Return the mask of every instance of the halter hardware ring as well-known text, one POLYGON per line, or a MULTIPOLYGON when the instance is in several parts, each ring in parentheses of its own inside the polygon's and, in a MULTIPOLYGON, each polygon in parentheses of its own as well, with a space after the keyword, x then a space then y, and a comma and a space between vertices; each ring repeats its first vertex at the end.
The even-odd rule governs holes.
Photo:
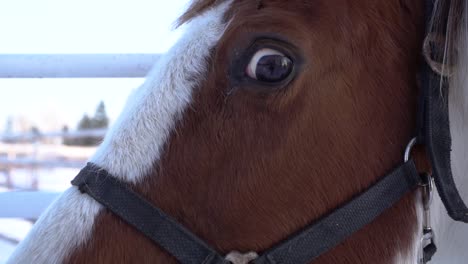
POLYGON ((250 263, 259 257, 259 255, 255 252, 252 251, 244 254, 237 251, 231 251, 225 258, 225 260, 229 262, 227 263, 234 264, 248 264, 250 263))
POLYGON ((429 210, 433 199, 434 181, 433 177, 429 174, 424 172, 421 176, 421 180, 422 180, 419 186, 422 187, 423 193, 422 195, 424 208, 425 210, 429 210))
POLYGON ((411 152, 413 148, 417 143, 417 138, 415 137, 411 139, 406 148, 404 154, 404 162, 408 162, 410 158, 411 152))
POLYGON ((431 216, 430 211, 430 207, 433 199, 434 185, 434 180, 432 176, 426 172, 421 175, 421 182, 419 185, 422 190, 423 216, 423 221, 422 225, 423 229, 422 235, 420 243, 419 259, 419 263, 424 264, 428 262, 432 256, 436 249, 435 242, 435 234, 432 228, 430 220, 431 216))
MULTIPOLYGON (((422 190, 423 217, 422 222, 423 220, 422 227, 423 227, 422 234, 420 242, 420 248, 418 254, 418 263, 423 264, 427 263, 435 252, 436 247, 434 242, 435 235, 431 225, 430 219, 431 217, 430 210, 430 206, 432 202, 434 187, 434 180, 432 176, 428 173, 422 173, 421 176, 421 180, 419 185, 422 190)), ((404 163, 409 162, 412 150, 417 143, 417 138, 415 137, 410 140, 407 146, 404 153, 404 163)))

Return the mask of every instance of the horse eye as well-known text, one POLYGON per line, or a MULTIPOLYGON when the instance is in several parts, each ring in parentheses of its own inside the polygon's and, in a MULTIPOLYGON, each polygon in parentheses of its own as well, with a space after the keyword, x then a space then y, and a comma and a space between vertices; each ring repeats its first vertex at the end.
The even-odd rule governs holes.
POLYGON ((292 60, 288 57, 279 51, 267 48, 265 48, 257 51, 252 57, 246 69, 246 72, 249 77, 256 80, 266 82, 273 83, 282 81, 288 77, 292 72, 294 64, 292 60))

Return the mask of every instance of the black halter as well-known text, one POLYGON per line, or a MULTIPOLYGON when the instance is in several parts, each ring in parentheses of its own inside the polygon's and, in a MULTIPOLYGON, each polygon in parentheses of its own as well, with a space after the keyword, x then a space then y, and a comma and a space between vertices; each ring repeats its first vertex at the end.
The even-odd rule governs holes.
MULTIPOLYGON (((419 99, 419 104, 417 128, 417 137, 418 143, 424 145, 431 160, 431 164, 434 178, 437 189, 443 203, 448 213, 454 220, 468 223, 468 209, 461 197, 454 181, 451 169, 451 149, 452 143, 450 129, 450 125, 448 103, 448 84, 446 79, 433 72, 428 64, 424 62, 422 70, 422 92, 419 99), (441 90, 440 83, 443 86, 441 90)), ((429 28, 430 24, 429 20, 432 15, 434 8, 433 0, 427 0, 426 22, 427 28, 426 36, 431 33, 429 28)), ((429 42, 424 44, 431 46, 433 54, 428 54, 429 56, 433 55, 439 59, 445 55, 436 53, 444 53, 444 47, 440 47, 429 42)), ((443 25, 447 25, 448 17, 448 9, 443 17, 443 25)), ((450 6, 451 0, 447 0, 443 3, 446 10, 450 6)), ((447 32, 435 32, 444 36, 447 32)))
MULTIPOLYGON (((250 262, 256 264, 308 264, 323 253, 333 248, 355 232, 374 220, 378 216, 397 202, 404 195, 418 186, 421 180, 412 160, 404 163, 367 190, 340 208, 271 249, 250 262)), ((88 194, 118 216, 151 239, 171 254, 182 264, 223 264, 230 263, 225 258, 172 218, 151 204, 120 182, 106 171, 89 163, 71 183, 79 187, 80 191, 88 194)), ((430 254, 425 257, 430 258, 430 254)))
MULTIPOLYGON (((224 256, 209 246, 185 227, 131 190, 122 182, 94 164, 89 163, 72 182, 81 192, 86 193, 160 246, 183 264, 225 264, 229 263, 242 264, 246 263, 261 264, 308 264, 371 222, 402 198, 406 194, 419 186, 423 186, 423 199, 425 210, 428 210, 432 188, 432 178, 427 175, 421 176, 417 171, 413 161, 406 157, 403 163, 372 186, 342 206, 270 249, 261 254, 235 255, 224 256)), ((441 97, 439 86, 432 84, 440 82, 440 78, 425 64, 422 69, 423 87, 419 102, 417 138, 411 142, 425 145, 431 159, 435 182, 443 202, 451 218, 468 223, 468 210, 457 191, 450 168, 450 148, 451 144, 448 115, 448 109, 446 89, 442 89, 443 94, 441 97)), ((423 241, 420 259, 420 263, 428 262, 436 250, 432 237, 432 228, 423 222, 423 241)), ((426 25, 433 13, 433 0, 427 0, 426 25)), ((407 149, 408 154, 412 146, 407 149)))

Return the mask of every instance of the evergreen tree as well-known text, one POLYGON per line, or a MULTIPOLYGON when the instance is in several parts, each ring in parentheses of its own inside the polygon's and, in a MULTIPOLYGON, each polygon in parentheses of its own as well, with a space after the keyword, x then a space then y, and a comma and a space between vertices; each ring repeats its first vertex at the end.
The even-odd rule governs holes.
POLYGON ((86 114, 84 114, 84 115, 80 121, 79 120, 78 126, 78 130, 88 130, 92 128, 92 121, 90 117, 86 114))
MULTIPOLYGON (((92 129, 104 129, 108 128, 109 123, 109 119, 106 112, 105 105, 103 101, 101 101, 96 109, 95 113, 91 121, 91 125, 92 129)), ((92 140, 92 145, 97 145, 101 143, 103 139, 102 137, 94 137, 92 140)))
POLYGON ((107 128, 109 124, 109 119, 106 112, 105 105, 103 101, 101 101, 98 106, 92 120, 92 127, 96 129, 103 128, 107 128))
MULTIPOLYGON (((68 138, 65 134, 62 139, 62 142, 63 144, 68 146, 75 145, 75 139, 69 137, 68 138)), ((62 128, 62 132, 66 134, 69 132, 69 127, 66 125, 65 124, 62 128)))
MULTIPOLYGON (((80 131, 88 130, 93 128, 92 125, 93 123, 91 118, 86 114, 84 114, 84 115, 80 121, 79 121, 77 130, 80 131)), ((77 138, 73 140, 72 139, 70 143, 74 145, 83 146, 91 146, 95 144, 95 139, 91 137, 83 137, 81 138, 77 138)))
MULTIPOLYGON (((96 109, 94 116, 91 119, 86 113, 81 119, 78 124, 77 130, 81 131, 93 129, 104 129, 108 127, 109 123, 109 119, 106 112, 105 105, 103 101, 101 101, 96 109)), ((101 137, 83 137, 85 138, 69 139, 64 139, 63 144, 67 145, 92 146, 100 144, 103 138, 101 137)))

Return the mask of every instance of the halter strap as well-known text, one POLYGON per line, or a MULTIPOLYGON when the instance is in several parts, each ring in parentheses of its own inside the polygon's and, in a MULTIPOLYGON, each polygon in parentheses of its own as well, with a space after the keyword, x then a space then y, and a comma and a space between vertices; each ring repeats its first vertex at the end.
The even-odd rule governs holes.
MULTIPOLYGON (((251 262, 255 264, 307 264, 342 242, 351 235, 371 222, 402 198, 406 194, 418 185, 420 178, 413 161, 409 160, 384 177, 368 189, 328 215, 317 221, 278 245, 267 251, 251 262)), ((226 264, 230 262, 175 220, 156 207, 151 204, 106 171, 89 162, 72 182, 82 193, 86 193, 129 224, 141 232, 172 255, 182 264, 226 264)))
POLYGON ((105 170, 100 168, 92 163, 88 163, 86 167, 81 170, 71 183, 79 188, 82 193, 86 193, 119 217, 145 235, 172 255, 180 262, 184 264, 224 264, 228 263, 220 255, 187 229, 172 218, 140 196, 105 170))
MULTIPOLYGON (((452 142, 450 130, 449 110, 448 101, 448 85, 447 80, 433 72, 427 61, 423 61, 421 71, 421 89, 418 101, 417 126, 416 136, 419 144, 423 144, 430 158, 433 175, 438 192, 443 203, 450 217, 457 221, 468 223, 468 208, 461 197, 454 180, 451 168, 451 150, 452 142), (440 83, 443 86, 441 90, 440 83)), ((432 34, 431 29, 431 20, 434 10, 434 0, 425 0, 426 8, 425 16, 426 18, 426 38, 425 42, 430 40, 427 38, 432 34)), ((424 44, 430 47, 435 44, 429 42, 424 44)), ((443 24, 447 24, 448 14, 443 19, 447 20, 443 24)), ((450 1, 446 1, 445 5, 450 6, 450 1)), ((438 47, 439 50, 444 50, 444 47, 438 47)), ((445 32, 437 32, 435 33, 446 34, 445 32)), ((427 57, 433 54, 426 54, 427 57)))
POLYGON ((413 161, 408 161, 383 178, 371 187, 340 208, 305 229, 267 252, 254 262, 256 264, 307 264, 344 241, 347 238, 371 222, 401 199, 404 195, 415 188, 420 181, 420 178, 413 161))

